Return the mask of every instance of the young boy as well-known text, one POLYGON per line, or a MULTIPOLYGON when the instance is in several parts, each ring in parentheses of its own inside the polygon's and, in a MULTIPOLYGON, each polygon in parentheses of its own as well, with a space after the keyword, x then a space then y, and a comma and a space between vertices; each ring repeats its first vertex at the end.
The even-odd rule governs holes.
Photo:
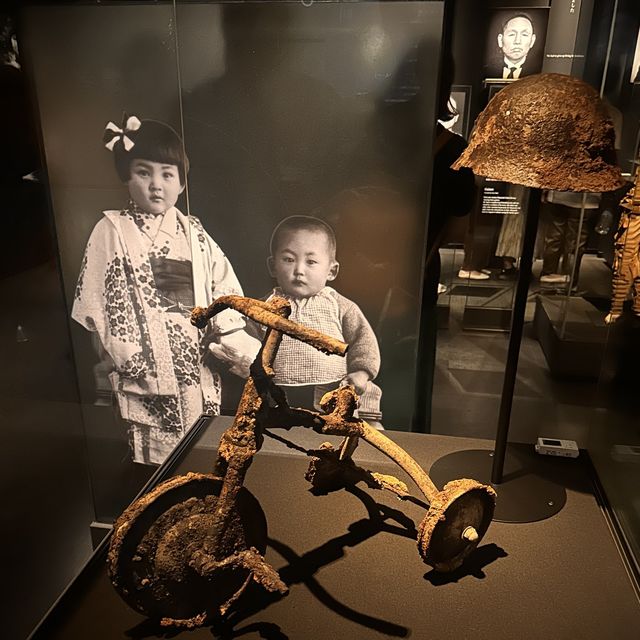
POLYGON ((352 384, 360 397, 359 417, 380 428, 380 409, 381 389, 371 381, 377 376, 380 365, 380 351, 373 330, 357 305, 327 285, 337 277, 339 266, 336 257, 336 239, 332 228, 321 219, 305 216, 291 216, 280 222, 272 234, 268 264, 269 272, 278 285, 271 294, 286 298, 291 303, 292 311, 290 319, 349 343, 346 359, 336 355, 327 355, 300 341, 284 336, 274 364, 275 382, 290 390, 312 386, 316 409, 323 394, 342 384, 352 384))
POLYGON ((215 298, 225 294, 242 294, 242 289, 227 258, 195 216, 185 215, 174 206, 185 187, 188 162, 180 136, 165 123, 126 117, 122 129, 109 122, 105 134, 106 147, 113 152, 117 173, 128 188, 130 200, 124 209, 106 211, 93 230, 86 248, 77 285, 72 313, 73 319, 98 336, 101 354, 109 361, 111 387, 117 398, 121 416, 128 424, 133 458, 135 462, 160 464, 202 412, 219 414, 221 389, 220 376, 208 366, 209 352, 228 364, 233 373, 246 377, 249 366, 259 348, 259 343, 244 332, 244 319, 234 311, 225 311, 214 318, 206 332, 201 332, 190 324, 190 310, 195 305, 207 307, 215 298))

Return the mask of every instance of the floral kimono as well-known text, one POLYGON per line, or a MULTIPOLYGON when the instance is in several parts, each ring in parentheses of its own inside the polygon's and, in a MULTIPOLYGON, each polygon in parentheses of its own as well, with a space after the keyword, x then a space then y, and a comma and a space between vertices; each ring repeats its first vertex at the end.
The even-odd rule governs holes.
POLYGON ((214 317, 205 333, 190 324, 190 310, 194 305, 207 307, 218 296, 228 294, 242 295, 242 290, 228 259, 194 216, 186 216, 174 207, 159 216, 140 210, 132 202, 127 209, 106 211, 94 228, 86 248, 76 289, 72 317, 89 331, 96 332, 112 363, 110 382, 117 399, 122 418, 130 424, 130 434, 134 461, 160 464, 202 412, 219 413, 221 390, 219 375, 205 365, 206 344, 213 338, 223 342, 224 336, 244 328, 244 319, 229 309, 214 317))

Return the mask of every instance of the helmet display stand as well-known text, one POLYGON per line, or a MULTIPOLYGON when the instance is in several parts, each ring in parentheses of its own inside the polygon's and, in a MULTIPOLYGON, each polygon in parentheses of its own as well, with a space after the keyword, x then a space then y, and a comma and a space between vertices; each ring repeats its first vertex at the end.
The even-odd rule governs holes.
MULTIPOLYGON (((586 192, 603 192, 619 188, 624 182, 615 160, 613 125, 596 91, 586 83, 574 77, 557 74, 539 74, 518 80, 497 93, 478 118, 469 145, 452 168, 469 167, 479 176, 524 185, 532 188, 524 230, 519 277, 515 297, 500 408, 493 456, 487 450, 461 451, 441 458, 430 468, 430 474, 439 484, 462 473, 492 484, 498 493, 494 519, 507 522, 531 522, 549 517, 561 510, 567 500, 564 487, 535 473, 531 464, 524 463, 509 452, 508 436, 534 251, 542 191, 546 189, 586 192)), ((532 459, 536 455, 531 444, 527 449, 532 459)))

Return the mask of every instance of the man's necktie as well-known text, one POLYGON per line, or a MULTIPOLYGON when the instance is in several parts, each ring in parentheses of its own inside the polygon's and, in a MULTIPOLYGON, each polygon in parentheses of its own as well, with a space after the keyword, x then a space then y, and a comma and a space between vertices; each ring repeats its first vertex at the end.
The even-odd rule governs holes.
POLYGON ((509 67, 509 72, 506 77, 507 79, 512 78, 514 78, 514 73, 517 69, 516 65, 511 67, 509 67))

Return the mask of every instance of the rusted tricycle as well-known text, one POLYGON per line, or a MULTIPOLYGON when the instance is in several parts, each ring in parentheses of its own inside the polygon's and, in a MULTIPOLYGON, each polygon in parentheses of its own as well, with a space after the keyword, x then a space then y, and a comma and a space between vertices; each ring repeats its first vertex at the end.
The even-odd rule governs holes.
POLYGON ((307 427, 323 434, 344 436, 342 444, 336 449, 326 442, 316 453, 306 477, 317 490, 329 490, 363 481, 370 487, 389 490, 402 498, 410 497, 407 485, 394 477, 366 471, 355 465, 351 456, 361 438, 397 463, 417 485, 430 506, 418 529, 418 550, 423 560, 440 572, 453 571, 475 549, 492 520, 496 495, 492 488, 470 479, 451 480, 440 492, 419 464, 389 438, 354 415, 358 399, 352 387, 344 386, 323 396, 321 403, 322 413, 289 407, 284 392, 273 383, 273 363, 283 334, 305 342, 326 353, 345 355, 348 345, 289 320, 289 302, 275 298, 268 303, 238 296, 223 296, 207 309, 195 308, 191 321, 202 329, 213 315, 230 307, 268 328, 260 351, 253 364, 232 426, 222 435, 213 474, 190 473, 167 480, 129 506, 115 524, 108 556, 109 575, 116 589, 131 607, 166 626, 195 627, 227 613, 253 579, 269 591, 287 592, 287 588, 273 567, 264 560, 266 545, 266 523, 258 502, 243 487, 245 475, 269 428, 307 427))

